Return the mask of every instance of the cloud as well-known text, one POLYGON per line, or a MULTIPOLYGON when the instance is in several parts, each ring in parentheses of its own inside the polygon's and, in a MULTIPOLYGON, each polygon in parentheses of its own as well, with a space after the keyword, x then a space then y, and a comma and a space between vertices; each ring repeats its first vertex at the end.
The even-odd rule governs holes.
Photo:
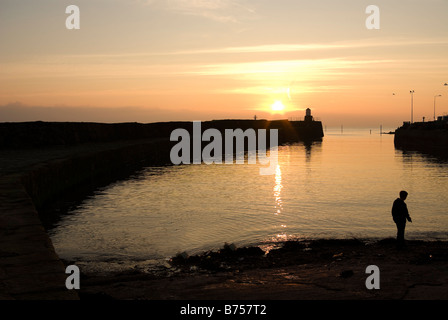
POLYGON ((243 4, 246 1, 228 0, 137 0, 136 2, 142 5, 146 5, 155 7, 174 13, 184 15, 201 17, 209 20, 227 23, 237 23, 244 19, 250 18, 255 16, 255 11, 248 6, 243 4))
POLYGON ((0 105, 0 122, 22 122, 37 121, 60 122, 95 122, 110 123, 133 122, 147 123, 163 121, 191 121, 205 116, 205 114, 192 110, 178 108, 175 113, 170 109, 135 107, 137 106, 116 107, 67 106, 63 105, 50 106, 28 105, 18 102, 2 105, 0 105))
POLYGON ((435 45, 448 45, 448 39, 430 39, 410 40, 404 39, 400 40, 394 39, 386 39, 379 41, 368 39, 363 40, 347 42, 324 43, 290 44, 273 44, 249 46, 229 47, 204 49, 174 52, 169 54, 198 54, 229 53, 269 53, 292 52, 333 50, 340 49, 373 48, 382 47, 416 46, 435 45))
POLYGON ((245 118, 252 116, 251 112, 247 109, 242 108, 234 111, 226 110, 215 110, 211 114, 210 109, 202 110, 198 110, 180 107, 175 109, 152 107, 139 107, 135 106, 113 107, 72 106, 62 105, 49 106, 31 105, 27 105, 20 102, 16 102, 0 105, 0 122, 30 122, 35 121, 58 122, 84 122, 117 123, 130 122, 147 123, 177 121, 192 121, 199 120, 204 121, 218 119, 233 118, 245 118))
POLYGON ((294 60, 284 60, 235 63, 226 63, 211 65, 204 65, 193 71, 190 73, 204 75, 249 75, 253 74, 258 77, 262 74, 277 74, 281 76, 290 73, 295 73, 299 72, 304 73, 321 73, 325 71, 336 70, 336 69, 343 70, 362 67, 367 68, 376 68, 375 65, 389 63, 393 63, 393 60, 353 60, 341 58, 334 59, 294 60))

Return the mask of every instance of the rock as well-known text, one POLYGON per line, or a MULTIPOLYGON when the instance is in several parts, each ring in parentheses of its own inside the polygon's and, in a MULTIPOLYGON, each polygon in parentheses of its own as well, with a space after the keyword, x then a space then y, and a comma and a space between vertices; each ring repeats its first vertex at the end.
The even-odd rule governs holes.
POLYGON ((345 270, 341 272, 339 276, 342 278, 348 278, 354 275, 354 272, 351 270, 345 270))
POLYGON ((340 254, 335 254, 331 257, 338 260, 342 260, 339 258, 342 258, 343 254, 344 253, 338 253, 340 254))
POLYGON ((224 250, 236 251, 234 250, 236 250, 236 246, 232 243, 233 244, 229 244, 225 243, 224 246, 224 250))

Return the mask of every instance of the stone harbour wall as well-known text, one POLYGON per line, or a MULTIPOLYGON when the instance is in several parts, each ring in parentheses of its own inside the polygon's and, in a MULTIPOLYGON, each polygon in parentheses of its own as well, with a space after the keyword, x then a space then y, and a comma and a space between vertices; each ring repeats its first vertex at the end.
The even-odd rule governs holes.
POLYGON ((93 188, 99 184, 107 183, 130 174, 145 165, 159 165, 166 163, 167 145, 165 141, 146 140, 148 141, 131 141, 126 144, 115 147, 102 148, 98 144, 98 151, 92 151, 56 159, 39 162, 18 172, 0 176, 0 240, 2 244, 0 251, 0 299, 53 300, 79 299, 76 290, 68 290, 65 286, 65 281, 68 276, 65 272, 65 267, 57 255, 50 239, 43 226, 42 222, 49 218, 38 214, 38 209, 47 203, 63 195, 66 191, 87 186, 93 188))

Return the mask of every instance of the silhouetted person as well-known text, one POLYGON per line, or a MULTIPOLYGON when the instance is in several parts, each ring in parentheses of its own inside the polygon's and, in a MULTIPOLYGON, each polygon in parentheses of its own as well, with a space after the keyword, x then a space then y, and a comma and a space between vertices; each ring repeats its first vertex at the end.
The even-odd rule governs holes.
POLYGON ((404 236, 406 224, 406 221, 413 222, 409 214, 406 203, 404 201, 407 197, 408 193, 405 191, 401 191, 399 195, 401 196, 395 200, 392 207, 392 213, 393 219, 396 224, 397 228, 397 243, 399 247, 404 246, 404 236))

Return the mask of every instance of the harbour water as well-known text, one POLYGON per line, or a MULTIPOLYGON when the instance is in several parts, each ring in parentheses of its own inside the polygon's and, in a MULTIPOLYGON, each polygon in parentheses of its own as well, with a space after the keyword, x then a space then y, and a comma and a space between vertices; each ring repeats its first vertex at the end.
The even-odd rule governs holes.
POLYGON ((182 252, 192 254, 222 248, 225 243, 233 243, 237 246, 259 245, 267 249, 284 240, 326 238, 356 238, 373 240, 395 236, 396 230, 389 211, 400 190, 409 191, 407 202, 413 222, 406 226, 406 239, 448 240, 448 163, 430 156, 395 149, 392 135, 381 135, 368 129, 345 129, 343 133, 339 130, 328 130, 322 142, 305 145, 301 143, 279 147, 278 162, 275 175, 263 176, 259 174, 259 165, 249 164, 193 165, 146 168, 128 179, 119 181, 99 190, 63 216, 49 232, 57 253, 60 257, 90 270, 108 270, 139 266, 144 267, 162 264, 170 257, 182 252))

